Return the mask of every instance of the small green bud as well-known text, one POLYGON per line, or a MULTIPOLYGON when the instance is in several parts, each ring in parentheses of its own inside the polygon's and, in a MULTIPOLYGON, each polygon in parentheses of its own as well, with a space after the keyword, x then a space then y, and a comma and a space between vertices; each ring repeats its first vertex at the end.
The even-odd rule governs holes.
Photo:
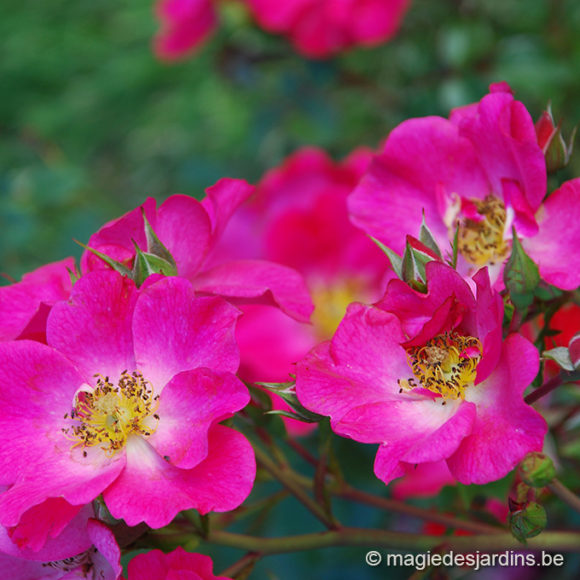
POLYGON ((534 502, 530 502, 527 506, 510 514, 510 519, 509 523, 511 532, 516 539, 525 544, 527 539, 539 535, 545 529, 547 522, 546 512, 542 506, 534 502))
POLYGON ((555 478, 555 468, 551 459, 547 456, 538 452, 532 452, 527 455, 520 464, 519 468, 522 480, 531 487, 539 488, 547 485, 555 478))

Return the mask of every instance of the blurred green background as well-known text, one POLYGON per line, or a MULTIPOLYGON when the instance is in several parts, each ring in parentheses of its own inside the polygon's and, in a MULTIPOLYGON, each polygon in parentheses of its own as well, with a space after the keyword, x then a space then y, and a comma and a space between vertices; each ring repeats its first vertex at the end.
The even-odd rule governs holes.
MULTIPOLYGON (((338 158, 359 145, 376 147, 392 128, 408 117, 436 114, 446 116, 452 107, 481 99, 491 81, 507 80, 536 118, 550 99, 556 116, 568 131, 580 120, 580 3, 576 0, 414 0, 396 39, 376 49, 359 49, 328 61, 309 61, 297 55, 283 38, 271 36, 252 26, 242 6, 232 2, 221 6, 222 25, 217 35, 195 56, 171 67, 156 61, 149 48, 156 26, 151 1, 125 0, 3 0, 0 36, 0 271, 16 278, 44 263, 80 253, 72 238, 84 241, 104 222, 140 204, 148 195, 162 199, 176 191, 201 196, 205 187, 226 174, 254 181, 296 148, 306 144, 321 146, 338 158)), ((579 156, 574 154, 570 175, 579 174, 579 156)))
MULTIPOLYGON (((309 61, 297 55, 283 38, 273 37, 252 26, 243 8, 233 3, 221 7, 222 25, 216 36, 196 55, 170 67, 155 60, 150 48, 156 25, 150 0, 3 0, 0 30, 0 271, 14 278, 49 261, 81 253, 73 238, 85 241, 101 224, 140 204, 148 195, 161 199, 178 192, 201 196, 204 189, 225 175, 254 181, 301 145, 318 145, 339 159, 361 144, 376 148, 394 126, 411 116, 448 115, 451 108, 481 99, 490 83, 506 79, 536 119, 550 100, 566 136, 580 120, 580 1, 572 0, 414 0, 396 39, 376 49, 358 49, 329 61, 309 61)), ((329 580, 410 577, 411 570, 370 569, 364 563, 365 549, 349 548, 270 558, 260 563, 256 577, 289 580, 297 578, 329 580)), ((291 501, 277 507, 258 532, 273 535, 318 530, 309 515, 291 501)), ((340 454, 360 475, 358 483, 379 494, 385 486, 369 477, 375 448, 341 440, 340 454)), ((350 508, 343 514, 349 525, 392 527, 409 525, 370 508, 350 508)), ((558 578, 577 578, 579 556, 568 555, 566 570, 557 570, 558 578)), ((574 152, 570 166, 560 173, 559 179, 580 175, 580 156, 574 152)), ((443 496, 420 505, 448 507, 458 498, 454 491, 450 502, 443 496)), ((213 556, 231 563, 239 553, 209 549, 213 556)), ((534 578, 530 569, 507 577, 534 578)), ((467 505, 472 491, 461 492, 467 505)), ((216 560, 216 571, 225 568, 216 560)))

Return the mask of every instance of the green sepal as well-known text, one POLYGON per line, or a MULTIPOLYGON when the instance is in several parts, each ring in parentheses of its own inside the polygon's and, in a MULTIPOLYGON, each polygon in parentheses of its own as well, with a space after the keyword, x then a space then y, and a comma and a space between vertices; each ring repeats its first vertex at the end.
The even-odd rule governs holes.
POLYGON ((377 239, 371 236, 370 236, 372 241, 380 248, 389 260, 394 271, 400 279, 403 279, 402 272, 402 259, 400 256, 377 239))
POLYGON ((540 281, 539 271, 537 266, 529 256, 525 252, 517 236, 515 226, 513 229, 512 251, 504 270, 504 283, 510 294, 511 299, 513 303, 518 310, 525 310, 531 305, 534 299, 534 292, 540 281))
POLYGON ((439 259, 442 259, 442 254, 440 249, 432 233, 426 224, 425 219, 425 215, 424 210, 422 216, 422 221, 419 236, 419 241, 433 252, 434 252, 439 259))
POLYGON ((312 423, 317 423, 327 418, 305 408, 298 400, 295 392, 294 383, 255 383, 274 393, 281 397, 291 408, 294 414, 287 411, 275 410, 269 411, 265 414, 276 415, 280 415, 295 419, 303 422, 312 423))
POLYGON ((402 272, 402 280, 418 289, 425 287, 426 279, 426 263, 433 261, 440 261, 439 256, 420 241, 411 236, 407 235, 405 251, 403 255, 402 272))
POLYGON ((170 263, 166 260, 150 253, 146 253, 141 250, 135 241, 133 241, 135 249, 135 258, 133 268, 131 275, 137 286, 141 286, 149 275, 157 273, 167 276, 176 276, 177 272, 175 266, 170 263))
POLYGON ((155 233, 146 217, 144 209, 142 209, 142 216, 144 221, 144 225, 147 247, 147 253, 157 257, 171 265, 175 274, 166 274, 169 275, 177 275, 177 265, 172 255, 162 242, 159 239, 155 233))
POLYGON ((114 270, 124 276, 131 278, 133 277, 130 269, 122 263, 115 260, 93 248, 90 247, 77 240, 73 240, 78 244, 86 250, 91 252, 102 260, 114 270))

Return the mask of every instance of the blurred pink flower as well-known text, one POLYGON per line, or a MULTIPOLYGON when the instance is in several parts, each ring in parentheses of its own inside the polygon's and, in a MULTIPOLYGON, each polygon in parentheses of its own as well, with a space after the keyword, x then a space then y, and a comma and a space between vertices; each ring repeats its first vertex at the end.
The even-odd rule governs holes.
MULTIPOLYGON (((346 49, 358 46, 373 46, 387 41, 396 33, 410 0, 286 0, 282 2, 275 0, 242 0, 260 26, 270 32, 287 36, 299 53, 311 58, 326 58, 346 49)), ((199 47, 216 28, 218 17, 213 0, 159 0, 156 11, 162 27, 155 40, 155 51, 159 58, 166 60, 175 60, 185 56, 199 47)))
POLYGON ((463 484, 490 482, 503 477, 530 451, 541 450, 546 428, 544 419, 522 400, 523 391, 537 374, 539 363, 537 350, 523 337, 513 334, 502 342, 503 305, 499 295, 490 289, 489 278, 484 269, 475 276, 476 296, 457 272, 441 262, 429 262, 426 268, 428 294, 421 294, 399 280, 391 281, 383 298, 375 306, 351 305, 332 340, 318 345, 297 367, 296 392, 301 403, 314 412, 330 416, 332 429, 338 434, 361 442, 380 444, 375 463, 375 474, 386 483, 405 474, 408 466, 445 460, 453 477, 463 484))
MULTIPOLYGON (((342 162, 335 163, 321 149, 305 148, 288 157, 283 164, 267 173, 257 187, 255 193, 234 213, 212 255, 213 263, 219 264, 233 257, 241 259, 256 258, 268 260, 294 268, 303 275, 315 305, 311 324, 296 322, 275 308, 259 305, 242 306, 243 314, 238 323, 236 334, 241 353, 240 376, 249 381, 284 382, 293 370, 293 364, 307 353, 315 344, 330 337, 344 314, 349 303, 356 300, 375 301, 384 291, 388 261, 369 238, 349 222, 346 206, 346 198, 358 181, 371 157, 371 151, 359 149, 342 162)), ((309 430, 310 426, 288 420, 289 429, 295 434, 309 430)))
POLYGON ((166 554, 159 550, 154 550, 140 554, 131 559, 128 565, 128 580, 149 580, 153 578, 157 580, 173 580, 179 578, 195 580, 229 580, 225 577, 213 575, 213 562, 209 556, 196 553, 189 553, 179 547, 173 551, 166 554))

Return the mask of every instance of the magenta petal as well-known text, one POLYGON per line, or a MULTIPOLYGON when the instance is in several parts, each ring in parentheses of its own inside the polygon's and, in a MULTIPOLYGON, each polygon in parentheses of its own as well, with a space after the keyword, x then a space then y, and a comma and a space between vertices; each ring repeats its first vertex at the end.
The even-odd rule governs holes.
POLYGON ((478 152, 481 163, 485 169, 495 194, 500 194, 502 190, 501 179, 509 179, 521 182, 528 203, 535 211, 538 207, 546 193, 546 166, 544 156, 537 142, 534 125, 530 115, 522 103, 514 100, 512 95, 503 91, 490 93, 480 101, 477 115, 466 117, 460 123, 460 134, 469 138, 478 152))
POLYGON ((60 498, 53 498, 27 511, 23 516, 18 526, 10 531, 10 537, 4 527, 0 526, 0 552, 8 554, 29 560, 48 561, 60 560, 80 553, 88 549, 92 543, 87 533, 86 527, 88 518, 94 514, 91 505, 72 507, 60 498), (72 519, 68 521, 72 513, 72 519))
POLYGON ((496 480, 506 475, 528 452, 541 450, 547 428, 546 423, 540 414, 522 400, 523 392, 536 375, 539 367, 538 353, 531 343, 519 335, 513 334, 506 339, 500 360, 494 372, 483 382, 476 386, 467 389, 465 398, 477 404, 477 418, 471 434, 466 437, 455 454, 447 460, 451 472, 461 483, 468 484, 474 483, 481 484, 496 480))
POLYGON ((196 297, 190 282, 181 278, 164 278, 142 290, 136 305, 133 320, 133 332, 137 365, 147 380, 151 381, 158 393, 173 376, 182 371, 202 367, 216 368, 221 371, 236 372, 239 365, 239 354, 234 334, 236 320, 240 312, 232 305, 217 297, 196 297))
POLYGON ((158 57, 169 61, 179 59, 195 49, 204 42, 217 26, 218 19, 213 3, 209 0, 160 0, 156 8, 157 14, 162 23, 162 28, 155 39, 155 52, 158 57))
MULTIPOLYGON (((143 218, 143 211, 154 230, 156 225, 156 200, 149 197, 141 206, 116 219, 109 222, 104 226, 89 239, 88 246, 97 250, 118 261, 127 262, 130 268, 134 253, 133 240, 141 248, 146 248, 146 239, 143 218)), ((110 268, 100 258, 88 251, 85 251, 81 261, 82 272, 110 268)))
POLYGON ((393 315, 374 308, 352 303, 331 342, 322 343, 308 354, 296 367, 296 393, 302 404, 314 412, 330 416, 333 422, 338 421, 353 408, 361 408, 366 405, 397 399, 399 388, 396 379, 408 377, 410 371, 405 350, 399 345, 404 339, 397 320, 393 315))
POLYGON ((580 254, 578 250, 580 246, 580 177, 564 183, 559 189, 549 196, 535 215, 539 225, 539 234, 534 237, 523 240, 524 247, 532 259, 538 264, 541 276, 549 283, 566 290, 572 290, 580 286, 580 254))
POLYGON ((476 385, 487 378, 497 364, 500 357, 502 345, 503 302, 500 294, 491 289, 489 276, 486 268, 480 270, 473 276, 477 289, 477 334, 482 344, 482 358, 477 367, 476 385))
POLYGON ((102 522, 94 519, 90 519, 87 524, 87 531, 97 552, 92 555, 92 561, 94 568, 95 578, 102 580, 117 580, 121 577, 122 569, 120 561, 121 554, 120 549, 111 530, 102 522))
POLYGON ((47 326, 47 339, 49 344, 67 356, 84 375, 86 383, 94 384, 93 375, 100 374, 117 378, 125 370, 135 369, 131 328, 131 320, 137 292, 134 282, 113 271, 100 271, 87 273, 75 285, 69 302, 60 302, 53 307, 47 326))
POLYGON ((157 413, 161 418, 157 429, 149 441, 159 454, 176 466, 183 469, 189 469, 200 463, 208 454, 208 431, 211 425, 229 417, 248 403, 250 398, 247 388, 235 375, 228 373, 219 373, 206 368, 178 373, 164 388, 157 413))
POLYGON ((197 275, 193 282, 197 291, 231 297, 237 297, 245 299, 259 297, 267 295, 287 314, 300 321, 308 321, 313 308, 312 302, 306 286, 301 276, 294 270, 282 265, 261 260, 236 260, 215 267, 197 275))
MULTIPOLYGON (((401 436, 380 446, 375 461, 375 474, 386 484, 405 473, 406 464, 413 464, 430 463, 446 459, 455 452, 465 438, 472 430, 476 417, 477 412, 474 404, 466 402, 454 401, 447 404, 453 408, 447 411, 435 402, 428 402, 438 407, 436 416, 423 405, 417 410, 416 419, 418 425, 415 429, 416 433, 411 436, 407 433, 401 432, 401 436)), ((407 413, 405 419, 413 416, 407 413)))
POLYGON ((188 278, 194 276, 205 258, 209 248, 211 229, 211 224, 207 212, 199 201, 184 195, 172 195, 158 209, 155 233, 170 252, 178 266, 179 275, 188 278))
POLYGON ((44 323, 48 309, 42 307, 51 306, 56 302, 68 298, 72 286, 69 271, 73 271, 75 267, 73 258, 68 258, 62 261, 49 264, 29 273, 24 275, 21 282, 6 286, 0 287, 0 341, 11 340, 18 337, 44 340, 45 328, 41 325, 37 325, 36 332, 26 331, 32 320, 39 314, 44 323))
POLYGON ((254 192, 255 187, 240 179, 222 178, 214 185, 206 189, 206 196, 201 203, 207 212, 211 222, 214 239, 220 236, 234 211, 254 192))
POLYGON ((152 578, 160 580, 228 580, 224 576, 216 577, 213 573, 213 563, 210 557, 202 554, 186 552, 183 548, 179 547, 172 552, 166 554, 158 550, 152 550, 146 553, 138 554, 128 563, 128 580, 148 580, 152 578))
POLYGON ((349 199, 349 207, 355 224, 397 252, 403 252, 406 234, 418 236, 423 210, 427 224, 444 250, 448 248, 449 235, 440 215, 437 199, 437 192, 441 187, 446 195, 459 192, 462 197, 482 198, 490 191, 489 183, 479 163, 474 149, 469 141, 459 135, 457 127, 448 121, 437 116, 405 121, 392 131, 381 154, 375 157, 366 175, 349 199))
POLYGON ((211 511, 229 511, 240 505, 246 498, 252 487, 255 474, 255 461, 252 448, 242 434, 218 424, 209 431, 209 449, 207 458, 194 468, 187 470, 176 468, 157 454, 149 444, 141 437, 130 438, 127 445, 127 467, 120 476, 103 494, 106 504, 114 517, 123 518, 130 527, 144 521, 153 528, 160 528, 170 523, 177 513, 185 509, 196 509, 203 513, 211 511))

